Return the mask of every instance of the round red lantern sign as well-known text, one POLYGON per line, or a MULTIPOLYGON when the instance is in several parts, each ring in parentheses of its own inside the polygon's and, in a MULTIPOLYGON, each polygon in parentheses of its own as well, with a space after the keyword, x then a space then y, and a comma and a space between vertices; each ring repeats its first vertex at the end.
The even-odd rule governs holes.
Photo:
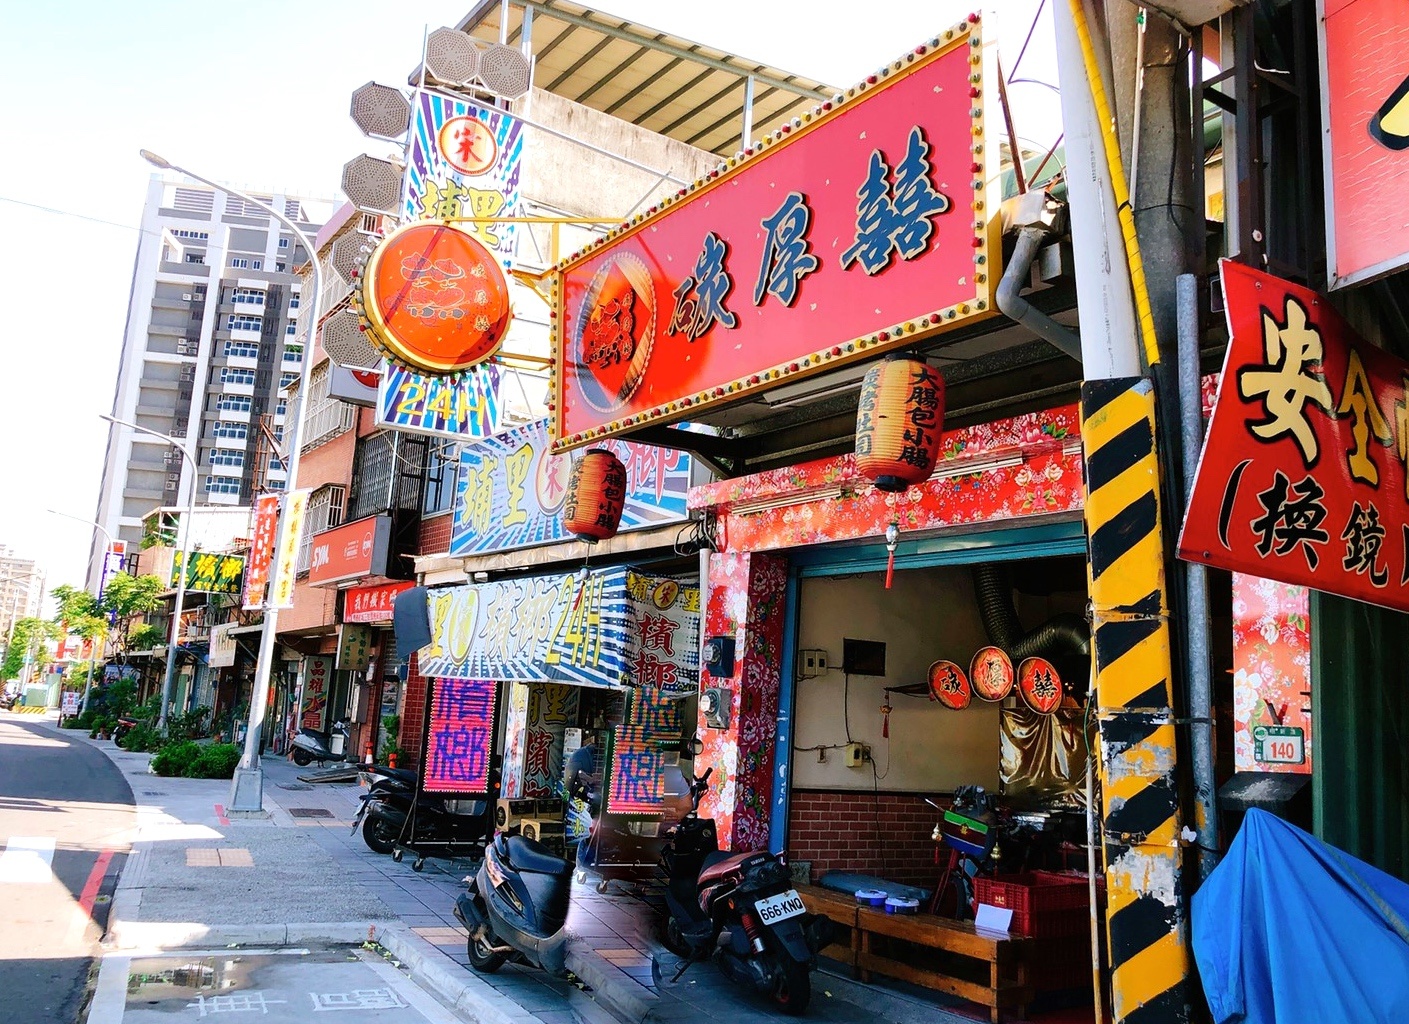
POLYGON ((1023 661, 1019 668, 1018 687, 1027 705, 1035 712, 1046 715, 1051 714, 1060 706, 1064 694, 1063 685, 1056 669, 1046 659, 1033 657, 1023 661))
POLYGON ((484 362, 497 352, 512 318, 507 280, 499 261, 469 232, 448 224, 420 221, 398 228, 379 243, 370 256, 361 281, 361 303, 369 338, 391 360, 432 375, 449 375, 484 362))
POLYGON ((589 543, 612 537, 618 532, 626 491, 626 468, 610 450, 597 448, 588 450, 574 465, 563 510, 564 524, 568 532, 589 543))
POLYGON ((968 678, 961 667, 951 661, 937 660, 928 669, 928 681, 931 697, 951 709, 962 710, 970 704, 972 692, 968 678))
POLYGON ((996 702, 1004 700, 1013 688, 1014 674, 1011 658, 1000 648, 995 646, 986 646, 978 650, 971 660, 970 671, 974 692, 982 699, 989 702, 996 702))
POLYGON ((937 461, 944 416, 944 381, 939 372, 922 361, 907 359, 890 359, 873 365, 864 378, 858 406, 855 449, 857 470, 883 491, 898 492, 927 479, 933 472, 937 461))

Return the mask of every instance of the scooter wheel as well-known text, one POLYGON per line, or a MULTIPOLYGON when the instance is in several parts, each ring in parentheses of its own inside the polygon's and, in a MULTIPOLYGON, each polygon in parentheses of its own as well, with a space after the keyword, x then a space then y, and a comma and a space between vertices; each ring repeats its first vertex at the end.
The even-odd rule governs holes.
POLYGON ((467 944, 467 953, 470 964, 477 972, 488 974, 496 972, 507 960, 507 954, 494 952, 486 938, 477 939, 473 936, 469 936, 467 944))
POLYGON ((691 954, 691 948, 678 922, 672 914, 666 919, 662 937, 666 948, 672 953, 681 958, 688 958, 691 954))
POLYGON ((305 767, 312 763, 312 756, 298 747, 293 752, 292 756, 296 765, 300 767, 305 767))
POLYGON ((779 976, 772 993, 774 1001, 781 1012, 790 1016, 803 1014, 809 1005, 811 992, 809 968, 807 964, 794 961, 789 956, 781 959, 779 976))
POLYGON ((412 870, 418 873, 423 871, 425 862, 423 858, 419 858, 412 863, 412 870))
POLYGON ((404 855, 404 851, 400 849, 393 849, 392 856, 394 862, 401 863, 404 855))
POLYGON ((386 822, 378 818, 368 817, 363 824, 361 829, 364 840, 369 849, 376 853, 383 854, 393 853, 395 842, 398 837, 395 829, 386 822))

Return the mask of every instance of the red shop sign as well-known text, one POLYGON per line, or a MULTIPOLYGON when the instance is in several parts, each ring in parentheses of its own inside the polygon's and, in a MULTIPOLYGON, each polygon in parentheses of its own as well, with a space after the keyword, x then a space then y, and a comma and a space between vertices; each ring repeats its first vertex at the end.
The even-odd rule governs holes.
POLYGON ((1225 259, 1220 267, 1231 338, 1206 441, 1179 544, 1180 557, 1283 582, 1298 584, 1409 612, 1409 481, 1404 464, 1409 451, 1409 365, 1362 340, 1322 296, 1307 289, 1225 259))
POLYGON ((1001 254, 988 181, 996 176, 997 141, 985 133, 984 59, 976 16, 889 65, 845 95, 766 137, 724 166, 562 264, 553 342, 556 366, 551 431, 557 452, 647 423, 688 419, 703 407, 734 402, 782 384, 913 344, 976 317, 991 316, 1001 254))
POLYGON ((343 621, 348 623, 392 622, 395 596, 415 585, 411 580, 397 583, 351 588, 345 594, 343 621))
POLYGON ((312 540, 308 581, 310 585, 329 585, 370 575, 382 575, 386 571, 391 522, 389 516, 375 516, 358 520, 315 535, 312 540))

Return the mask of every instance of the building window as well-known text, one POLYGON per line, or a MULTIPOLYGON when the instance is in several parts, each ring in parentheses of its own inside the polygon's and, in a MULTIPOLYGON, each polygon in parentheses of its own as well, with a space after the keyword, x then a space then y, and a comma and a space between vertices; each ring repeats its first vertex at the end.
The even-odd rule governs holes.
POLYGON ((205 491, 210 494, 225 494, 238 495, 241 491, 241 481, 237 478, 211 476, 205 480, 205 491))
POLYGON ((265 481, 265 489, 272 491, 284 491, 287 485, 285 480, 270 479, 265 481))
POLYGON ((250 262, 248 258, 235 256, 236 257, 231 257, 230 266, 237 269, 249 269, 250 262))
POLYGON ((291 310, 297 310, 300 306, 300 296, 297 294, 293 294, 290 299, 289 308, 291 310))
POLYGON ((242 304, 263 305, 266 299, 265 292, 261 290, 238 287, 230 292, 230 301, 235 304, 242 304))
POLYGON ((431 443, 427 461, 425 499, 423 503, 423 513, 429 515, 448 510, 453 505, 459 460, 459 447, 457 443, 446 440, 431 443))
POLYGON ((222 395, 217 402, 217 409, 223 411, 250 412, 252 407, 252 400, 250 396, 234 395, 222 395))
POLYGON ((294 336, 297 332, 297 325, 293 323, 289 323, 286 328, 286 336, 294 336))
POLYGON ((258 270, 262 270, 262 260, 258 259, 251 260, 251 269, 258 271, 258 270))
POLYGON ((227 319, 227 330, 239 330, 262 331, 263 321, 262 317, 245 314, 228 314, 227 319))
POLYGON ((238 468, 243 467, 245 458, 244 450, 223 448, 213 448, 210 452, 209 464, 213 466, 226 466, 238 468))
POLYGON ((171 233, 174 237, 199 240, 209 240, 209 232, 186 229, 171 229, 171 233))
POLYGON ((227 367, 222 367, 221 372, 221 383, 231 385, 246 385, 253 386, 255 382, 255 371, 251 369, 227 367))
POLYGON ((214 424, 211 433, 211 437, 219 439, 246 440, 248 436, 248 425, 243 423, 221 421, 214 424))
POLYGON ((298 379, 299 375, 297 372, 286 371, 281 374, 279 386, 279 390, 286 390, 292 383, 298 379))
POLYGON ((188 264, 201 265, 205 265, 205 254, 202 252, 186 252, 184 258, 184 262, 188 264))
POLYGON ((241 358, 259 358, 259 344, 254 342, 236 341, 225 341, 223 351, 226 358, 236 357, 241 358))
POLYGON ((280 237, 278 244, 278 248, 282 250, 288 249, 290 244, 290 239, 287 237, 280 237))
POLYGON ((303 348, 299 345, 288 345, 283 354, 283 361, 289 363, 300 363, 303 356, 303 348))
POLYGON ((276 272, 281 273, 286 272, 286 264, 283 262, 276 262, 275 266, 276 272))
POLYGON ((308 571, 311 558, 312 541, 315 534, 334 528, 342 523, 345 509, 345 488, 337 485, 327 485, 316 490, 310 495, 305 517, 304 531, 301 539, 297 566, 300 573, 308 571))
POLYGON ((287 400, 282 398, 277 403, 275 415, 279 417, 285 416, 287 411, 287 400))

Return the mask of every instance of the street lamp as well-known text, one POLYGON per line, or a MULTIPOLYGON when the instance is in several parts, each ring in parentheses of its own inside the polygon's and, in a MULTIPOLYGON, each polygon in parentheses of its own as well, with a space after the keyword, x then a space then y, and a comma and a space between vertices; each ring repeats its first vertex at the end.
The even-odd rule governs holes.
MULTIPOLYGON (((115 537, 104 527, 95 521, 52 509, 47 509, 47 513, 83 523, 91 527, 106 538, 108 545, 106 551, 110 553, 115 545, 115 537)), ((87 713, 91 694, 96 658, 96 638, 90 642, 90 653, 88 673, 80 713, 87 713)), ((107 563, 107 556, 105 552, 103 566, 99 573, 98 592, 95 600, 101 605, 107 563)))
MULTIPOLYGON (((306 314, 309 331, 303 349, 297 403, 291 419, 286 425, 285 434, 288 455, 284 460, 286 472, 285 496, 292 489, 296 480, 301 448, 300 436, 307 409, 311 369, 318 325, 318 305, 321 292, 321 271, 314 242, 286 215, 253 197, 204 177, 144 149, 139 152, 147 162, 160 169, 173 171, 235 197, 265 212, 289 230, 307 252, 311 265, 313 292, 306 314)), ((263 780, 259 756, 277 629, 278 608, 271 603, 266 592, 263 608, 263 619, 244 750, 240 763, 235 772, 228 807, 232 812, 261 813, 263 780)), ((283 551, 293 541, 289 534, 291 524, 286 502, 279 516, 275 552, 283 551)))
POLYGON ((184 607, 187 574, 199 467, 195 456, 187 444, 168 434, 105 414, 100 414, 101 418, 114 424, 156 437, 176 447, 191 466, 191 481, 180 530, 181 537, 178 556, 178 581, 169 634, 160 712, 157 728, 163 732, 167 721, 180 635, 180 622, 184 607))

